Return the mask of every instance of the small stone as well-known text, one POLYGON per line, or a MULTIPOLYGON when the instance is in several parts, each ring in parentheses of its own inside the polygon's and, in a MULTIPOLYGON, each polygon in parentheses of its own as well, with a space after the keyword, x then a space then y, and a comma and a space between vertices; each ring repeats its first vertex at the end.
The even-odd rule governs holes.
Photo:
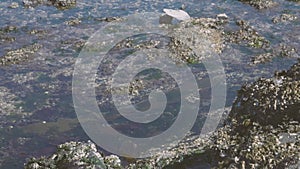
POLYGON ((297 16, 292 14, 280 14, 282 15, 273 18, 272 21, 274 23, 284 22, 288 22, 293 21, 297 19, 297 16))
POLYGON ((13 9, 20 7, 19 6, 19 4, 15 2, 12 2, 10 6, 9 7, 13 9))
POLYGON ((64 22, 68 25, 73 26, 77 25, 81 23, 81 20, 78 18, 74 19, 64 22))
POLYGON ((265 63, 271 61, 273 57, 276 57, 272 54, 274 53, 263 53, 265 54, 256 55, 256 56, 252 58, 252 64, 254 65, 262 63, 265 63))
POLYGON ((95 18, 96 21, 109 22, 117 21, 121 21, 123 19, 119 17, 105 17, 103 18, 95 18))

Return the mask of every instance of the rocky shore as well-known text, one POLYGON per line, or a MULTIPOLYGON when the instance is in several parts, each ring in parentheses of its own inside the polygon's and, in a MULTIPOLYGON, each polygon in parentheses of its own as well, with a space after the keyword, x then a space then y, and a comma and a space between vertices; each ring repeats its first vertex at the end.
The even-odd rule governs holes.
POLYGON ((214 168, 292 168, 300 168, 300 118, 299 114, 300 102, 300 80, 299 75, 300 65, 300 61, 287 71, 277 72, 273 78, 267 79, 260 79, 253 83, 245 85, 239 90, 239 93, 229 114, 229 117, 224 126, 220 128, 209 137, 205 138, 200 138, 196 136, 189 136, 174 148, 154 155, 149 158, 137 161, 125 167, 121 167, 121 162, 118 157, 113 155, 105 157, 101 152, 97 151, 96 146, 92 143, 71 142, 60 145, 54 155, 37 159, 33 158, 25 166, 26 169, 51 168, 61 169, 68 165, 74 168, 126 168, 130 169, 145 168, 179 168, 189 164, 190 159, 200 159, 203 166, 214 168))
MULTIPOLYGON (((226 70, 228 93, 235 101, 228 104, 228 116, 217 130, 209 136, 201 138, 191 133, 177 145, 164 145, 170 149, 155 154, 151 157, 144 159, 125 158, 114 155, 106 155, 93 143, 84 135, 73 109, 71 94, 71 81, 75 60, 90 35, 108 22, 121 22, 126 14, 141 8, 140 4, 120 5, 113 2, 97 2, 69 0, 23 0, 19 2, 4 2, 0 8, 3 12, 0 29, 0 44, 3 49, 0 53, 0 136, 0 168, 22 167, 23 162, 26 169, 103 168, 124 168, 128 169, 147 168, 283 168, 300 169, 300 61, 294 64, 299 56, 299 10, 297 11, 299 0, 239 0, 221 3, 211 2, 198 5, 206 7, 197 12, 198 7, 187 6, 187 10, 194 16, 201 17, 176 23, 168 35, 172 38, 160 37, 144 44, 126 43, 117 47, 124 50, 155 48, 162 44, 172 52, 171 58, 177 61, 182 61, 193 66, 199 64, 208 55, 196 55, 195 51, 211 50, 220 55, 226 70), (284 71, 277 71, 271 78, 273 70, 287 69, 291 69, 284 71), (40 156, 51 154, 57 144, 57 150, 50 156, 40 156), (113 5, 115 13, 109 13, 113 5)), ((160 85, 164 85, 164 91, 169 92, 173 90, 170 76, 162 78, 159 76, 154 78, 135 79, 129 86, 129 93, 136 98, 135 103, 144 99, 144 94, 160 85)), ((196 77, 201 83, 207 79, 207 74, 197 71, 196 77)), ((106 93, 98 85, 97 90, 100 104, 106 93)), ((174 119, 176 115, 170 114, 165 119, 174 119)), ((146 8, 150 9, 159 7, 152 4, 146 8)), ((121 123, 120 128, 131 128, 121 123)), ((204 105, 210 105, 204 98, 204 105)), ((152 10, 161 12, 161 8, 152 10)), ((120 93, 125 92, 127 88, 123 91, 115 91, 120 93)), ((157 132, 155 127, 151 132, 157 132)))

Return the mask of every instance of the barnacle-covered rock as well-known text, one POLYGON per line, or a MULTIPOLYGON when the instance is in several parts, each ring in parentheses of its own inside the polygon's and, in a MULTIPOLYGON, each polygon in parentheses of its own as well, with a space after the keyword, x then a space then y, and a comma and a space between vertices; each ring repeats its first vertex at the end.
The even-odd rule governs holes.
POLYGON ((252 6, 258 9, 270 8, 271 7, 275 5, 276 3, 271 0, 239 0, 239 1, 247 3, 252 6))
POLYGON ((214 157, 217 164, 214 168, 281 168, 285 168, 297 164, 300 159, 300 126, 298 121, 292 121, 288 122, 283 122, 277 127, 273 127, 272 125, 262 126, 257 123, 254 123, 248 127, 247 133, 242 134, 232 129, 235 125, 228 125, 218 130, 212 139, 216 141, 208 147, 206 152, 210 152, 212 157, 214 157))
MULTIPOLYGON (((12 91, 5 87, 1 86, 0 89, 0 115, 2 116, 1 119, 4 116, 19 115, 24 117, 27 116, 31 115, 31 113, 25 113, 21 107, 16 106, 17 104, 21 104, 22 103, 19 99, 12 91)), ((6 123, 4 119, 3 118, 1 122, 0 124, 5 123, 6 123)))
POLYGON ((58 146, 56 153, 49 157, 43 157, 38 159, 34 158, 30 159, 26 165, 25 164, 25 169, 42 169, 46 168, 53 169, 61 169, 70 168, 83 169, 108 168, 112 168, 116 169, 121 167, 120 160, 118 157, 113 155, 111 156, 104 157, 101 153, 97 151, 95 144, 90 141, 86 143, 80 142, 68 142, 58 146))
POLYGON ((254 65, 262 63, 265 63, 271 61, 273 59, 274 55, 273 53, 269 52, 270 53, 265 53, 254 56, 251 61, 252 61, 253 66, 254 65))
POLYGON ((251 47, 256 48, 265 48, 269 47, 270 43, 267 39, 260 35, 259 34, 253 27, 249 25, 249 23, 243 20, 240 20, 235 23, 240 27, 240 30, 233 32, 228 32, 228 34, 226 36, 227 41, 230 42, 235 43, 239 43, 237 44, 243 43, 251 47))
POLYGON ((36 52, 42 47, 40 44, 35 44, 27 46, 26 46, 22 48, 14 50, 12 50, 6 53, 4 56, 0 57, 0 66, 3 65, 5 65, 18 64, 27 60, 31 58, 34 54, 36 52))
POLYGON ((273 23, 286 22, 293 21, 297 19, 297 16, 292 14, 288 14, 284 13, 285 14, 282 14, 279 16, 274 17, 272 20, 273 23))
POLYGON ((9 7, 10 8, 14 9, 19 7, 19 4, 16 2, 12 2, 9 7))
POLYGON ((266 53, 259 54, 253 57, 252 56, 251 64, 255 65, 257 64, 270 62, 271 61, 276 57, 294 58, 298 58, 298 52, 296 48, 292 46, 289 46, 284 44, 280 44, 272 48, 272 50, 271 50, 266 53))
POLYGON ((59 9, 65 9, 70 8, 76 5, 76 0, 23 0, 23 3, 25 7, 34 7, 38 5, 52 5, 59 9))
POLYGON ((205 53, 204 51, 212 50, 217 53, 221 53, 224 47, 224 40, 222 37, 223 28, 221 25, 223 24, 220 19, 208 18, 196 18, 190 19, 179 23, 177 27, 169 34, 172 39, 170 45, 170 51, 173 53, 172 58, 177 61, 181 60, 190 63, 198 62, 202 60, 207 57, 209 57, 207 52, 205 53))
POLYGON ((40 4, 51 4, 46 0, 23 0, 23 5, 26 7, 34 7, 40 4))
POLYGON ((64 9, 72 7, 76 5, 76 0, 50 0, 55 7, 62 9, 64 9))
POLYGON ((202 137, 200 138, 196 136, 189 136, 183 140, 177 145, 169 145, 170 149, 156 153, 151 157, 144 159, 138 160, 134 163, 126 167, 126 169, 130 169, 149 168, 173 168, 171 167, 177 165, 180 163, 184 162, 186 159, 195 157, 196 156, 206 155, 205 148, 212 143, 209 137, 202 137), (171 149, 172 146, 176 146, 172 148, 171 149))
POLYGON ((185 20, 175 25, 160 25, 166 27, 169 33, 165 36, 151 35, 147 35, 150 37, 144 37, 150 39, 145 42, 140 41, 138 45, 135 44, 138 38, 134 37, 128 38, 116 45, 116 48, 120 49, 125 48, 131 48, 139 50, 141 49, 158 48, 164 47, 165 43, 170 51, 170 56, 175 62, 179 63, 183 62, 188 63, 197 63, 202 60, 208 57, 209 51, 214 51, 214 53, 221 53, 224 47, 224 39, 222 38, 223 28, 222 24, 226 23, 227 15, 223 14, 219 14, 216 19, 212 18, 192 18, 188 20, 185 20))
POLYGON ((299 111, 300 107, 300 87, 299 70, 300 68, 299 63, 292 67, 289 71, 285 71, 275 74, 277 75, 273 78, 268 79, 262 78, 251 84, 244 85, 238 93, 238 97, 233 105, 230 117, 237 120, 237 123, 242 124, 244 120, 249 120, 252 122, 256 122, 262 125, 267 125, 269 124, 276 125, 283 121, 288 121, 293 120, 300 121, 299 111))
POLYGON ((72 19, 70 20, 65 22, 67 26, 68 25, 73 26, 77 25, 81 23, 81 20, 78 18, 74 18, 76 19, 72 19))
POLYGON ((246 85, 241 88, 239 92, 236 100, 229 115, 229 119, 227 125, 216 132, 212 138, 215 144, 211 144, 209 149, 212 154, 221 154, 216 161, 218 162, 217 168, 285 168, 289 166, 296 165, 300 160, 300 118, 299 114, 300 104, 300 61, 287 71, 277 72, 273 78, 268 79, 262 78, 251 84, 246 85))
POLYGON ((284 57, 292 57, 296 58, 298 57, 298 53, 296 52, 298 52, 296 48, 292 46, 288 46, 284 44, 280 44, 278 48, 275 52, 277 52, 279 56, 284 57))
POLYGON ((18 28, 17 27, 12 25, 10 25, 0 28, 0 34, 6 34, 4 33, 14 32, 18 30, 18 28))

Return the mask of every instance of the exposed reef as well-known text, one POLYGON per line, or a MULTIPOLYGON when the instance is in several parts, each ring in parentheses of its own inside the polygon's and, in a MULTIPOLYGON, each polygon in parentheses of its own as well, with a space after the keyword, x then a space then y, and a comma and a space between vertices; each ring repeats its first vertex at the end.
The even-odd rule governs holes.
POLYGON ((239 90, 238 96, 229 114, 229 117, 224 126, 215 131, 210 137, 200 138, 196 136, 189 136, 177 145, 173 146, 169 145, 170 149, 156 154, 149 158, 139 160, 125 167, 121 167, 119 159, 115 156, 113 163, 106 161, 108 157, 104 157, 97 152, 95 147, 92 143, 88 143, 88 148, 81 148, 87 143, 68 143, 59 146, 57 153, 48 158, 32 159, 25 165, 27 169, 47 167, 54 166, 58 168, 63 160, 63 165, 80 167, 85 166, 106 165, 106 167, 135 169, 142 168, 167 168, 182 167, 188 164, 191 159, 201 159, 200 165, 207 166, 214 168, 280 168, 299 167, 300 155, 300 118, 299 114, 300 102, 300 73, 300 61, 287 71, 277 72, 273 78, 267 79, 260 79, 253 83, 245 85, 239 90), (90 156, 91 152, 98 155, 90 156), (83 155, 78 155, 78 150, 83 155))

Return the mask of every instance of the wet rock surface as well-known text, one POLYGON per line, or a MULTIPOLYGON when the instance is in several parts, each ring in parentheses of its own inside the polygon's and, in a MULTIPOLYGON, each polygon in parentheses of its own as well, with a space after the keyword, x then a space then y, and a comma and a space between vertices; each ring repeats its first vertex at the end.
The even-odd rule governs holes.
MULTIPOLYGON (((252 26, 246 21, 242 20, 236 21, 236 25, 239 26, 239 30, 235 31, 226 31, 226 30, 222 33, 226 43, 233 43, 249 47, 255 49, 261 49, 259 54, 252 56, 250 63, 252 65, 254 65, 271 62, 274 59, 279 57, 284 58, 298 58, 299 54, 297 48, 293 46, 282 43, 276 44, 272 44, 266 37, 262 35, 252 26)), ((273 23, 293 21, 298 18, 294 15, 283 14, 279 17, 275 17, 272 19, 273 23)))
POLYGON ((238 31, 230 32, 227 33, 227 37, 228 37, 227 41, 235 43, 240 43, 245 44, 251 47, 256 48, 265 48, 269 47, 270 43, 266 38, 260 35, 259 34, 254 28, 247 23, 247 21, 241 20, 240 20, 235 23, 241 28, 238 31))
POLYGON ((38 44, 32 44, 34 45, 26 46, 24 47, 19 49, 8 51, 4 56, 0 57, 0 65, 6 66, 4 65, 18 64, 26 61, 30 59, 34 56, 34 53, 38 51, 42 46, 38 44))
POLYGON ((275 74, 274 78, 268 79, 260 79, 253 83, 242 87, 239 92, 236 100, 229 115, 229 124, 219 130, 215 136, 215 145, 211 146, 212 151, 217 149, 221 157, 217 167, 240 168, 285 168, 291 165, 298 163, 300 155, 299 147, 300 127, 299 123, 300 119, 299 112, 299 98, 298 94, 299 86, 299 63, 293 66, 287 71, 283 71, 275 74))
POLYGON ((292 14, 282 14, 279 16, 277 16, 272 19, 273 24, 274 23, 285 22, 289 22, 293 21, 297 19, 297 16, 296 16, 292 14))
POLYGON ((202 60, 206 58, 211 57, 207 53, 207 47, 211 47, 211 51, 212 50, 217 53, 221 53, 224 46, 224 40, 222 36, 222 24, 219 19, 207 18, 196 18, 198 19, 193 19, 179 23, 179 24, 170 35, 172 38, 170 46, 170 50, 173 52, 173 56, 171 56, 174 60, 178 61, 184 61, 187 63, 198 63, 202 60))
POLYGON ((19 7, 19 4, 16 2, 12 2, 10 6, 8 7, 14 9, 19 7))
POLYGON ((116 169, 121 168, 120 159, 116 156, 113 155, 104 157, 102 153, 98 152, 95 144, 90 142, 85 143, 81 142, 69 142, 59 145, 57 148, 57 152, 50 157, 47 158, 45 157, 38 159, 33 158, 26 164, 25 169, 42 169, 46 168, 51 169, 60 169, 71 168, 82 169, 107 168, 116 169))
POLYGON ((211 153, 212 157, 216 157, 217 161, 212 161, 217 165, 213 168, 284 168, 288 168, 289 166, 297 164, 299 160, 299 121, 291 121, 286 123, 284 121, 275 127, 268 125, 263 126, 255 122, 248 124, 245 122, 243 127, 236 125, 226 126, 218 131, 214 138, 215 142, 211 145, 207 152, 211 153), (236 127, 239 126, 237 130, 236 127))
POLYGON ((25 7, 35 7, 39 5, 52 5, 59 9, 65 9, 73 7, 76 5, 76 0, 23 0, 23 3, 25 7))
POLYGON ((288 46, 283 44, 279 44, 278 46, 267 48, 265 53, 260 54, 253 56, 251 60, 251 64, 255 65, 258 64, 266 63, 270 62, 277 57, 286 58, 298 58, 299 56, 298 51, 296 48, 292 46, 288 46))
POLYGON ((277 4, 273 1, 271 0, 239 0, 242 2, 248 3, 250 5, 258 9, 263 9, 272 7, 277 4))
POLYGON ((241 123, 246 120, 257 122, 261 124, 268 124, 272 123, 276 125, 284 120, 291 121, 295 120, 298 121, 300 120, 299 112, 298 111, 300 98, 299 91, 299 85, 300 85, 298 77, 292 76, 294 77, 287 76, 286 72, 282 72, 272 79, 260 79, 254 83, 250 85, 243 86, 238 95, 238 100, 234 103, 231 116, 239 121, 237 123, 241 123), (276 121, 276 117, 278 118, 276 121), (247 109, 244 108, 247 107, 247 109))
MULTIPOLYGON (((173 25, 177 29, 171 31, 168 35, 173 36, 174 41, 156 37, 151 41, 141 44, 130 43, 129 49, 143 49, 161 47, 158 42, 170 42, 167 47, 173 48, 173 59, 182 60, 193 68, 201 64, 202 59, 209 57, 204 55, 196 56, 194 50, 202 50, 205 43, 196 39, 200 37, 213 45, 207 48, 217 53, 221 58, 225 68, 228 87, 228 106, 230 107, 238 89, 247 81, 250 92, 251 83, 261 77, 265 77, 256 82, 262 89, 254 88, 258 92, 267 91, 274 86, 282 95, 293 96, 292 94, 284 94, 285 89, 289 89, 288 85, 280 87, 275 82, 276 78, 270 78, 275 70, 281 70, 286 69, 296 62, 295 58, 299 57, 299 1, 276 1, 277 6, 259 10, 247 4, 236 1, 185 1, 183 5, 181 1, 157 1, 150 4, 146 1, 123 1, 119 3, 112 1, 91 1, 83 0, 75 6, 71 5, 75 1, 26 0, 13 3, 9 1, 0 2, 1 17, 0 40, 0 59, 8 64, 0 64, 0 102, 1 106, 0 151, 0 168, 21 168, 27 158, 53 154, 56 146, 70 140, 76 140, 85 141, 89 139, 80 128, 72 103, 71 82, 74 65, 78 54, 90 36, 105 24, 122 21, 125 15, 138 12, 149 11, 155 11, 162 12, 165 7, 174 9, 183 8, 192 16, 195 22, 180 22, 173 25), (192 44, 189 38, 195 39, 195 44, 193 50, 187 48, 192 44), (42 45, 37 51, 31 50, 33 44, 42 45), (16 58, 15 62, 9 59, 16 58), (71 10, 58 10, 67 8, 71 10)), ((240 168, 253 165, 267 165, 265 159, 256 159, 251 156, 256 153, 275 159, 272 165, 281 167, 293 162, 296 153, 293 148, 284 144, 275 147, 269 146, 266 135, 274 130, 275 134, 271 135, 271 140, 277 138, 298 148, 299 143, 294 144, 296 129, 298 125, 290 113, 285 112, 286 119, 281 123, 277 120, 278 125, 261 124, 241 117, 235 128, 242 133, 237 136, 232 132, 232 125, 219 130, 219 141, 210 138, 200 139, 192 136, 182 141, 178 149, 174 148, 169 151, 158 154, 153 154, 153 158, 142 160, 131 166, 151 166, 175 168, 208 168, 212 166, 235 166, 240 168), (293 159, 289 160, 281 160, 287 155, 280 155, 274 156, 265 152, 265 150, 246 153, 251 143, 256 144, 255 140, 259 140, 258 145, 264 142, 267 151, 278 152, 285 146, 293 159), (230 142, 246 142, 237 149, 239 155, 233 153, 220 143, 227 145, 225 140, 234 140, 230 142), (248 136, 249 142, 244 141, 245 135, 249 131, 257 134, 259 138, 248 136), (211 152, 210 160, 204 157, 211 152), (241 123, 249 127, 245 129, 241 123), (262 134, 256 130, 263 130, 262 134), (213 146, 210 150, 208 145, 213 146)), ((147 103, 145 97, 151 90, 162 87, 163 91, 169 92, 176 87, 176 83, 164 73, 159 72, 150 75, 137 77, 131 82, 129 87, 119 92, 129 92, 133 99, 132 104, 147 103)), ((201 96, 201 108, 205 113, 210 106, 209 79, 207 74, 203 68, 194 72, 196 79, 199 80, 201 96)), ((176 118, 176 114, 168 112, 161 123, 157 123, 147 134, 155 133, 176 118)), ((120 130, 137 131, 144 134, 144 129, 139 130, 137 126, 125 124, 120 121, 115 127, 120 130)), ((195 128, 201 128, 201 120, 205 120, 201 112, 195 128)), ((105 89, 97 88, 99 97, 105 97, 105 89)), ((293 99, 283 99, 289 102, 288 109, 292 108, 293 99)), ((109 114, 109 120, 115 120, 119 117, 109 114)), ((271 99, 261 99, 266 103, 275 101, 271 99)), ((192 96, 188 98, 192 102, 198 98, 192 96)), ((126 162, 136 160, 119 158, 126 162)), ((275 108, 279 111, 278 107, 285 107, 278 103, 275 108)), ((294 80, 284 80, 292 85, 294 80)), ((171 103, 176 104, 176 99, 170 99, 171 103)), ((99 83, 103 79, 97 79, 99 83)), ((250 111, 246 112, 252 115, 250 111)))

